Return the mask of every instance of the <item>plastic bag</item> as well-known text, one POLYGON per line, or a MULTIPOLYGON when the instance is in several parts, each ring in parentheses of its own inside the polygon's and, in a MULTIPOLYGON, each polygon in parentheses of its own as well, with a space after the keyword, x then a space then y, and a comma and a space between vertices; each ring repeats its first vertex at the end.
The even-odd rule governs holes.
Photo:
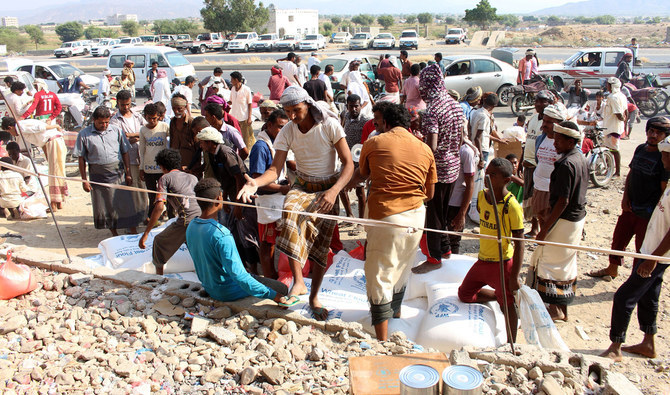
POLYGON ((541 298, 538 292, 526 285, 522 285, 516 295, 516 300, 518 307, 518 313, 521 327, 523 331, 525 339, 528 344, 536 345, 542 348, 570 351, 568 347, 562 339, 541 298))
POLYGON ((358 246, 347 253, 353 258, 358 260, 365 261, 365 246, 359 241, 357 241, 358 246))
POLYGON ((37 286, 36 278, 32 274, 31 269, 27 266, 14 264, 11 259, 11 250, 7 254, 7 259, 5 263, 0 266, 0 300, 7 300, 33 291, 37 286))
POLYGON ((257 222, 260 224, 267 224, 277 222, 282 216, 282 211, 280 211, 283 207, 286 196, 278 192, 277 194, 259 195, 255 200, 257 212, 257 222))

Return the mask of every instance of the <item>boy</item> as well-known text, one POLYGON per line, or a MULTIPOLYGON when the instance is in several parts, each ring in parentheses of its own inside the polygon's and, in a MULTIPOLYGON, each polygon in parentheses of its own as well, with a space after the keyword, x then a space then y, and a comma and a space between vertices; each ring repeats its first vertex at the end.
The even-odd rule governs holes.
MULTIPOLYGON (((480 247, 479 258, 469 271, 458 290, 459 299, 465 303, 483 303, 495 300, 502 306, 503 302, 507 302, 512 341, 516 341, 518 319, 514 303, 513 293, 520 288, 519 273, 523 259, 524 241, 514 241, 514 246, 506 239, 502 240, 503 257, 505 269, 505 278, 507 282, 506 293, 504 297, 500 283, 498 241, 490 239, 480 239, 480 247), (494 290, 481 289, 486 285, 491 286, 494 290)), ((510 182, 513 172, 512 164, 508 160, 501 158, 494 158, 486 169, 486 173, 491 179, 492 188, 497 199, 496 207, 502 228, 501 237, 513 237, 522 239, 524 234, 523 213, 520 205, 514 196, 504 187, 510 182)), ((489 192, 487 188, 479 192, 477 206, 480 219, 480 233, 486 235, 497 236, 497 227, 489 192)))
POLYGON ((285 285, 275 280, 253 276, 245 270, 237 250, 233 236, 227 228, 217 222, 218 213, 223 207, 223 194, 219 182, 211 178, 205 178, 197 183, 194 189, 196 197, 214 200, 217 202, 197 200, 203 214, 191 221, 186 231, 186 240, 198 277, 208 294, 214 299, 222 301, 233 301, 249 296, 253 296, 263 299, 271 299, 278 303, 288 291, 285 285))
POLYGON ((157 102, 153 104, 156 106, 158 117, 158 119, 165 122, 169 122, 169 119, 166 120, 166 115, 167 109, 165 105, 165 104, 160 101, 157 102))
MULTIPOLYGON (((20 153, 20 147, 18 143, 14 141, 12 141, 6 144, 6 150, 8 155, 12 160, 11 164, 22 168, 29 172, 33 171, 32 165, 29 158, 25 156, 20 153)), ((24 173, 21 174, 24 174, 24 179, 27 185, 30 181, 31 176, 24 173)))
POLYGON ((519 203, 523 202, 524 183, 523 174, 519 166, 519 159, 514 153, 510 153, 504 158, 511 162, 513 166, 513 173, 511 178, 511 182, 506 186, 508 190, 513 194, 519 203))
POLYGON ((244 80, 242 74, 237 71, 230 74, 232 87, 230 97, 230 106, 231 104, 230 114, 240 122, 241 132, 248 151, 251 149, 256 140, 252 128, 252 105, 253 101, 251 89, 244 84, 244 80))
MULTIPOLYGON (((177 214, 177 220, 164 229, 161 233, 155 236, 153 244, 152 262, 156 269, 157 274, 162 275, 164 266, 186 240, 186 229, 191 220, 202 213, 195 199, 172 196, 167 196, 160 193, 156 195, 154 207, 146 229, 139 241, 139 247, 145 250, 148 236, 153 227, 157 224, 159 218, 163 212, 166 200, 177 214)), ((157 188, 158 192, 165 192, 194 197, 194 188, 198 181, 194 175, 180 171, 181 158, 178 151, 170 149, 163 149, 155 156, 155 161, 162 171, 162 175, 159 180, 157 188)))
POLYGON ((517 117, 516 122, 512 125, 514 126, 525 127, 526 120, 526 116, 522 114, 517 117))
MULTIPOLYGON (((140 178, 145 183, 148 190, 156 191, 158 181, 162 174, 160 166, 156 163, 155 158, 160 151, 168 147, 167 138, 169 131, 169 126, 166 122, 159 121, 160 117, 157 104, 151 103, 144 106, 144 116, 146 124, 141 127, 139 135, 140 178)), ((154 209, 156 194, 148 193, 149 207, 147 215, 151 215, 154 209)))
POLYGON ((12 159, 8 157, 0 158, 0 206, 5 218, 9 219, 11 213, 12 218, 19 219, 20 215, 18 207, 24 199, 22 195, 23 193, 27 192, 27 187, 21 174, 4 166, 1 165, 3 163, 12 164, 12 159))

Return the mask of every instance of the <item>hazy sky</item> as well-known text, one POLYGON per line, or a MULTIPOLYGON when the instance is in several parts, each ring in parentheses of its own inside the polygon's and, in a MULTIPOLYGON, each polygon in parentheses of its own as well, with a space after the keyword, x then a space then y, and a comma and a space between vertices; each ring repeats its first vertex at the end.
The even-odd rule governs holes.
MULTIPOLYGON (((405 0, 393 0, 382 2, 376 1, 372 2, 357 0, 342 0, 338 1, 328 0, 264 0, 264 5, 274 3, 277 8, 316 8, 325 13, 339 12, 345 14, 355 14, 361 12, 370 12, 366 3, 383 4, 383 9, 379 9, 378 13, 410 12, 414 10, 405 8, 412 4, 416 4, 416 12, 428 11, 437 13, 452 12, 461 13, 465 9, 474 7, 478 0, 453 0, 449 1, 439 0, 425 0, 413 3, 405 0)), ((491 4, 498 9, 498 13, 528 13, 536 10, 554 6, 558 6, 576 0, 547 0, 540 2, 530 2, 526 0, 490 0, 491 4)), ((77 2, 72 0, 33 0, 24 2, 13 2, 9 4, 4 4, 2 14, 9 15, 14 11, 19 12, 33 10, 43 7, 53 7, 62 4, 77 2)), ((145 0, 145 4, 151 2, 151 0, 145 0)), ((133 12, 129 9, 128 14, 133 12)))

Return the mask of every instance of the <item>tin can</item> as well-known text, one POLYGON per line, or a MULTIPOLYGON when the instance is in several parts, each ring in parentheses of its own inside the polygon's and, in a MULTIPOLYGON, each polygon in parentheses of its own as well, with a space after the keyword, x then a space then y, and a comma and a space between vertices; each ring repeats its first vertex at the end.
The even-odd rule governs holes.
POLYGON ((478 370, 470 366, 464 365, 454 365, 446 368, 442 373, 442 378, 443 384, 442 391, 442 395, 478 395, 482 394, 483 375, 478 370))
POLYGON ((439 374, 437 370, 429 366, 420 364, 406 366, 399 372, 400 392, 401 395, 439 395, 439 374))

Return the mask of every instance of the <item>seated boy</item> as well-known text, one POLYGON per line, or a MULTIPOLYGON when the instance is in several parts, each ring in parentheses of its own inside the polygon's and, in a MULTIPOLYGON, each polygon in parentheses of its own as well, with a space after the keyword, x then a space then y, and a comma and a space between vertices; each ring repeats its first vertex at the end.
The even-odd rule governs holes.
MULTIPOLYGON (((480 239, 480 250, 478 260, 472 267, 467 274, 458 290, 459 299, 465 303, 482 303, 497 300, 502 309, 504 301, 508 306, 512 340, 516 341, 518 319, 514 303, 513 293, 520 288, 519 273, 523 261, 524 243, 520 241, 514 241, 514 245, 507 239, 502 239, 502 245, 506 284, 506 294, 504 298, 500 278, 498 241, 491 239, 480 239), (487 285, 495 290, 481 289, 487 285)), ((491 161, 486 170, 486 174, 490 177, 493 190, 497 200, 496 207, 501 225, 501 237, 508 237, 523 238, 524 229, 522 208, 512 193, 507 190, 505 186, 510 182, 513 172, 512 164, 506 159, 496 158, 491 161)), ((495 215, 487 188, 479 192, 477 206, 480 218, 480 233, 484 235, 497 236, 497 228, 495 215)))
POLYGON ((13 164, 11 157, 2 157, 0 160, 0 207, 6 219, 10 219, 10 214, 15 219, 20 219, 19 206, 24 199, 22 194, 27 192, 27 187, 23 177, 21 174, 2 165, 3 164, 13 164))
POLYGON ((197 183, 194 189, 196 197, 216 200, 217 203, 197 200, 203 214, 191 221, 186 231, 186 242, 196 270, 197 275, 203 286, 212 298, 222 301, 231 301, 250 296, 267 299, 272 299, 276 302, 282 301, 284 295, 288 294, 288 288, 279 281, 251 275, 246 271, 238 253, 233 236, 227 228, 217 222, 218 213, 223 207, 223 195, 220 183, 212 178, 205 178, 197 183))

